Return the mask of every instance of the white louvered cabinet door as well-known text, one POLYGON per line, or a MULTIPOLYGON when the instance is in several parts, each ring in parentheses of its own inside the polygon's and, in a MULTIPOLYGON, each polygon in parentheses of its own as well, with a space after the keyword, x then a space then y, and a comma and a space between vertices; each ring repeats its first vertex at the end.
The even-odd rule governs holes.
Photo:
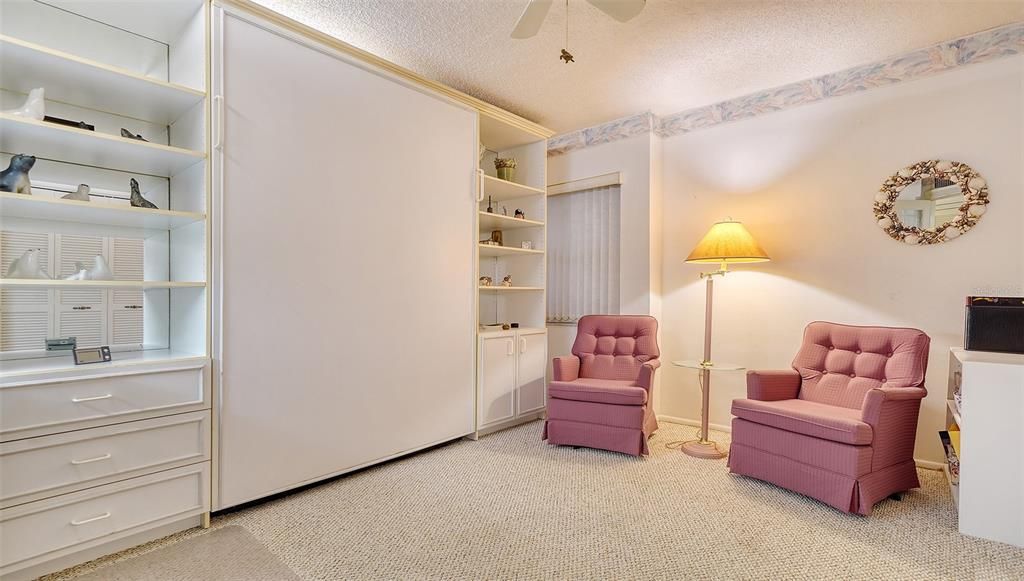
MULTIPOLYGON (((78 347, 93 347, 107 344, 106 319, 107 311, 107 291, 90 289, 84 290, 56 290, 55 323, 56 337, 76 337, 78 347)), ((80 263, 87 268, 91 268, 97 255, 106 256, 106 241, 103 237, 89 236, 65 235, 57 234, 55 242, 56 248, 57 278, 63 278, 79 271, 75 263, 80 263)))
MULTIPOLYGON (((42 289, 3 289, 0 293, 0 351, 6 352, 13 351, 44 350, 45 340, 51 331, 50 307, 53 291, 42 289)), ((40 265, 48 273, 50 269, 50 257, 52 253, 53 239, 52 234, 3 231, 0 235, 0 275, 6 276, 12 262, 21 257, 28 249, 40 249, 40 265)))
MULTIPOLYGON (((143 341, 144 309, 144 290, 117 289, 109 292, 109 310, 111 314, 109 321, 108 334, 111 345, 142 347, 143 341)), ((112 238, 110 242, 110 264, 116 280, 144 281, 144 240, 134 238, 112 238)))

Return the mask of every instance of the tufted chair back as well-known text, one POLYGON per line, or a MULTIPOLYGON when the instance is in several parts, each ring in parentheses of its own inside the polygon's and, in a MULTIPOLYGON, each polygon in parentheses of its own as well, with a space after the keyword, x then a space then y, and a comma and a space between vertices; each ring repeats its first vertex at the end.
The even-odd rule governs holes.
POLYGON ((801 374, 802 382, 798 398, 848 408, 860 409, 865 395, 869 390, 883 386, 890 387, 922 387, 929 354, 930 338, 920 330, 908 328, 870 327, 852 326, 819 321, 810 323, 805 330, 802 345, 791 366, 801 374))
POLYGON ((577 335, 571 352, 580 359, 580 377, 620 380, 636 380, 644 362, 659 358, 660 352, 657 342, 657 320, 651 316, 629 315, 588 315, 579 319, 577 326, 577 335))

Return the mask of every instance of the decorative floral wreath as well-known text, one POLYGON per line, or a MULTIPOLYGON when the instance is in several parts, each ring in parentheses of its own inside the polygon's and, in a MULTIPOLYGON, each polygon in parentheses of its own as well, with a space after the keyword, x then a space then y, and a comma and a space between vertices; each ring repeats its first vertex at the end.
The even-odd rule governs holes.
POLYGON ((873 209, 878 226, 894 239, 912 245, 938 244, 958 237, 972 228, 986 211, 989 202, 987 182, 969 166, 961 162, 944 160, 928 160, 901 169, 884 182, 875 199, 873 209), (957 183, 963 193, 964 201, 959 208, 959 216, 933 229, 925 229, 903 225, 895 210, 895 202, 905 187, 928 176, 957 183))

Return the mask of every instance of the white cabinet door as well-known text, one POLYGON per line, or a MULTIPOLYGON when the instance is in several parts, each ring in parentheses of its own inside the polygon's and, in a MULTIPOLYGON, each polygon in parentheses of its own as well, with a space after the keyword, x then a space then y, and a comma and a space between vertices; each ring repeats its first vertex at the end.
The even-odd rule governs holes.
POLYGON ((508 335, 480 338, 480 356, 478 416, 478 428, 513 418, 515 411, 516 337, 510 333, 508 335))
POLYGON ((539 410, 545 407, 547 356, 547 334, 544 330, 535 332, 523 332, 518 334, 517 380, 517 393, 516 416, 539 410))
POLYGON ((441 96, 412 87, 315 42, 278 29, 234 7, 215 8, 214 61, 214 158, 214 353, 220 376, 218 510, 472 433, 474 429, 476 250, 469 242, 476 234, 477 113, 441 96))

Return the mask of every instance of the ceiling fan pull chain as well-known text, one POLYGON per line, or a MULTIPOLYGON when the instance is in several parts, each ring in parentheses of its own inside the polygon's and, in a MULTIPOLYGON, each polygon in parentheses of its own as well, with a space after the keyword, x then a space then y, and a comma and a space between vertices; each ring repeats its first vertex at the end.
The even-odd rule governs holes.
POLYGON ((559 58, 567 64, 570 62, 574 62, 574 57, 568 50, 569 24, 569 0, 566 0, 566 14, 565 37, 565 46, 562 50, 559 58))

